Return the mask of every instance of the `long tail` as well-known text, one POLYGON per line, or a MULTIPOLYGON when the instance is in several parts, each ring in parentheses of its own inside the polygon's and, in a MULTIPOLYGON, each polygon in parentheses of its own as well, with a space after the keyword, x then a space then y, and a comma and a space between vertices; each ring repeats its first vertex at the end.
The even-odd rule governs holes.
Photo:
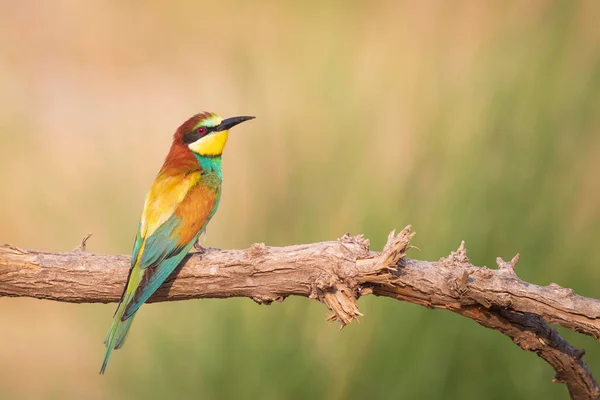
POLYGON ((105 357, 99 374, 104 374, 111 354, 114 349, 118 349, 123 346, 128 334, 130 327, 135 315, 133 315, 129 318, 123 321, 121 319, 126 307, 126 302, 122 302, 119 306, 115 314, 112 325, 106 337, 105 342, 106 348, 107 346, 105 357))
POLYGON ((101 376, 105 372, 112 350, 121 348, 124 344, 135 315, 134 313, 124 320, 123 317, 129 304, 134 297, 135 292, 140 283, 141 278, 144 276, 144 271, 136 267, 130 269, 126 284, 118 306, 113 316, 113 322, 104 342, 107 348, 100 372, 101 376))

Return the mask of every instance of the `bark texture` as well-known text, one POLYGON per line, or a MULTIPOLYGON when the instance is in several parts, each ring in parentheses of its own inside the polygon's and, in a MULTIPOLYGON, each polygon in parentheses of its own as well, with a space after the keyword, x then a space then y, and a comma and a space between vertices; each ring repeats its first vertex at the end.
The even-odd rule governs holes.
MULTIPOLYGON (((600 300, 585 298, 555 284, 543 287, 521 281, 514 272, 518 254, 510 262, 497 258, 498 270, 474 266, 468 260, 464 243, 447 257, 432 262, 409 259, 405 255, 413 234, 408 226, 398 234, 392 232, 382 253, 370 251, 369 241, 362 236, 344 236, 336 241, 281 247, 272 247, 256 244, 245 250, 213 250, 188 256, 182 265, 151 298, 149 302, 209 298, 250 297, 261 305, 284 300, 287 296, 296 295, 319 300, 333 312, 329 319, 339 321, 342 327, 360 316, 356 300, 361 296, 370 294, 389 297, 429 307, 446 309, 472 319, 481 325, 504 334, 523 350, 533 351, 551 365, 556 373, 554 381, 566 384, 572 399, 600 399, 600 389, 582 358, 585 352, 570 345, 548 324, 555 324, 600 339, 600 300)), ((71 253, 58 253, 21 249, 10 245, 0 246, 0 296, 28 297, 78 303, 115 302, 119 300, 129 269, 130 257, 85 253, 87 236, 71 253)))

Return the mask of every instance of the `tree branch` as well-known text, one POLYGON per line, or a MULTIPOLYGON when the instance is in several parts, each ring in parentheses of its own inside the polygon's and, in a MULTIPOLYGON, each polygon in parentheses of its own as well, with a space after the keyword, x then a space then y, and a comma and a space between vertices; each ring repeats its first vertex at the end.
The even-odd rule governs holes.
MULTIPOLYGON (((272 248, 258 243, 245 250, 215 250, 188 256, 183 264, 151 298, 149 302, 207 298, 250 297, 261 305, 284 300, 287 296, 294 295, 315 299, 326 305, 333 313, 328 319, 339 321, 342 327, 360 316, 356 300, 361 296, 372 294, 389 297, 432 308, 443 308, 467 317, 488 328, 496 330, 510 337, 521 349, 534 351, 557 371, 553 381, 565 383, 573 399, 600 399, 600 389, 582 358, 585 352, 570 345, 548 324, 552 323, 600 339, 600 301, 576 295, 573 291, 554 284, 544 287, 521 281, 514 272, 519 255, 507 262, 499 258, 497 270, 473 266, 468 260, 463 242, 456 252, 435 262, 413 260, 404 257, 413 234, 408 226, 398 234, 391 233, 382 253, 370 252, 369 241, 362 236, 344 236, 337 241, 272 248)), ((118 302, 128 272, 130 257, 84 253, 85 241, 81 245, 71 253, 56 253, 20 249, 13 246, 0 246, 0 296, 29 297, 79 303, 118 302)))

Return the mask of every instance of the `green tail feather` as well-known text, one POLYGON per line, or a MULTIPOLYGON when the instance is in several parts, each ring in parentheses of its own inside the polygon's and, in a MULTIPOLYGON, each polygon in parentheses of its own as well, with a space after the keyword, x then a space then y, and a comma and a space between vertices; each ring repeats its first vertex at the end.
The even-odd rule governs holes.
POLYGON ((113 323, 106 337, 105 342, 107 348, 104 360, 99 374, 104 374, 111 354, 114 349, 118 349, 123 346, 128 334, 134 315, 124 321, 121 320, 125 307, 125 304, 124 302, 120 304, 114 317, 113 323))

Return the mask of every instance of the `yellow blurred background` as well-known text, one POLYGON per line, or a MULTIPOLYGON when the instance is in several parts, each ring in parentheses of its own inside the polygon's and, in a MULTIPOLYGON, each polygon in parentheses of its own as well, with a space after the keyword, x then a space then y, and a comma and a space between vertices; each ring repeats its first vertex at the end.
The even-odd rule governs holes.
MULTIPOLYGON (((0 2, 0 242, 30 248, 69 252, 88 231, 94 233, 87 249, 96 253, 129 254, 146 192, 167 153, 173 131, 190 115, 208 109, 224 116, 257 115, 257 119, 232 132, 224 157, 224 187, 220 210, 209 226, 206 247, 244 248, 255 242, 284 245, 334 239, 346 232, 366 234, 378 251, 390 230, 411 223, 416 231, 414 258, 435 260, 455 249, 464 238, 473 263, 493 266, 495 258, 522 254, 517 273, 524 279, 543 286, 555 282, 598 299, 600 224, 600 33, 597 27, 600 3, 593 1, 303 1, 138 2, 57 0, 0 2)), ((550 382, 554 371, 534 354, 521 351, 507 338, 456 315, 381 298, 367 297, 358 302, 365 317, 342 331, 324 321, 328 311, 317 302, 292 298, 269 307, 258 306, 248 299, 203 300, 145 305, 136 320, 126 347, 113 355, 106 376, 98 376, 114 305, 77 305, 27 299, 0 298, 0 399, 134 399, 138 398, 271 399, 435 398, 448 399, 566 398, 566 387, 550 382)), ((560 330, 572 344, 588 349, 584 361, 600 377, 600 344, 590 338, 560 330)))

